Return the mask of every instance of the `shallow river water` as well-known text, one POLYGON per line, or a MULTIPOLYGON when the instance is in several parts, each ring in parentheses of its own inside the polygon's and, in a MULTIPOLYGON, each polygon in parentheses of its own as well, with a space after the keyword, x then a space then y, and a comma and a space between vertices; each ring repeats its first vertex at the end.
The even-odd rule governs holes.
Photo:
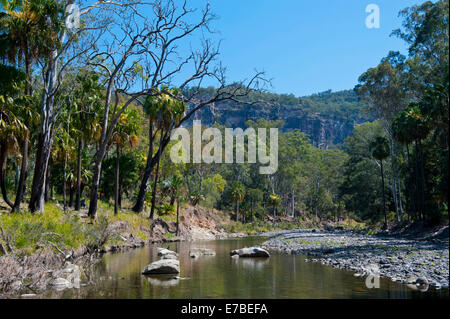
POLYGON ((268 259, 246 258, 234 259, 229 257, 230 250, 255 245, 263 242, 266 238, 248 237, 249 238, 195 242, 183 242, 154 245, 125 252, 104 255, 101 262, 92 267, 89 271, 90 276, 94 281, 77 289, 67 289, 63 291, 49 291, 44 298, 178 298, 182 299, 203 298, 286 298, 294 299, 305 298, 449 298, 449 290, 432 290, 425 292, 414 291, 406 286, 381 278, 379 289, 368 289, 365 285, 365 279, 354 277, 352 272, 337 269, 317 263, 304 263, 305 257, 300 255, 295 256, 274 254, 268 259), (180 257, 181 277, 188 278, 184 280, 171 279, 174 276, 145 276, 140 273, 146 265, 158 259, 156 249, 158 245, 178 252, 180 257), (190 247, 202 247, 215 249, 217 256, 202 256, 196 259, 189 258, 190 247))

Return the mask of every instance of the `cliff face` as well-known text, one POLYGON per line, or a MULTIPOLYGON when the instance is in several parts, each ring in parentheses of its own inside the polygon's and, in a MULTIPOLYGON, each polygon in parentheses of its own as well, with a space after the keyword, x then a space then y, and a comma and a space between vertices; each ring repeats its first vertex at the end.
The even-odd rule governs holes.
POLYGON ((256 121, 260 119, 271 121, 278 120, 282 120, 284 123, 282 127, 282 131, 290 131, 298 129, 309 136, 313 145, 325 149, 342 143, 346 137, 352 134, 354 126, 368 120, 362 117, 339 116, 341 115, 305 111, 298 108, 284 107, 276 109, 245 105, 231 105, 223 103, 224 104, 208 106, 197 112, 188 124, 189 127, 192 123, 192 120, 201 120, 203 125, 210 126, 216 123, 228 127, 237 127, 246 128, 245 122, 249 120, 256 121))

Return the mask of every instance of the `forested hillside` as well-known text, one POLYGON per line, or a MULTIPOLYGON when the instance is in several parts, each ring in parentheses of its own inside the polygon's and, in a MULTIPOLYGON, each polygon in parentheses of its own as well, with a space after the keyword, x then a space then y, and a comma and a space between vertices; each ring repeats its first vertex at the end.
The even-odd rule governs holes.
MULTIPOLYGON (((204 125, 220 124, 229 127, 245 127, 245 121, 263 119, 269 121, 283 120, 282 131, 289 131, 297 129, 309 135, 313 145, 322 148, 332 148, 343 143, 345 138, 352 134, 354 126, 374 119, 375 117, 368 108, 367 103, 358 100, 357 94, 352 90, 334 92, 330 90, 304 97, 297 97, 291 95, 262 92, 253 92, 242 100, 250 104, 238 103, 231 101, 216 103, 204 108, 195 114, 194 119, 200 119, 204 125)), ((201 96, 205 98, 214 94, 214 88, 205 88, 200 90, 201 96)))

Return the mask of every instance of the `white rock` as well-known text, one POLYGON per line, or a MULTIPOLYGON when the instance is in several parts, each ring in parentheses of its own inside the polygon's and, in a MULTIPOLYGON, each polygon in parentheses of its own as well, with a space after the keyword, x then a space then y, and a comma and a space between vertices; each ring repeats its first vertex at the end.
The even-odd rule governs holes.
POLYGON ((214 256, 216 255, 216 252, 214 250, 206 248, 191 248, 190 253, 190 255, 192 258, 195 258, 203 255, 214 256), (193 256, 194 254, 194 257, 193 256))
POLYGON ((235 255, 239 255, 239 257, 270 257, 270 255, 268 251, 264 249, 257 247, 252 247, 248 248, 244 248, 236 250, 232 250, 230 253, 231 256, 235 255))
POLYGON ((180 271, 180 264, 178 260, 174 259, 161 259, 150 264, 145 267, 142 273, 145 274, 178 274, 180 271))
POLYGON ((168 255, 174 255, 174 256, 178 257, 178 253, 175 252, 164 248, 159 248, 161 247, 157 248, 158 250, 158 256, 162 257, 168 255))

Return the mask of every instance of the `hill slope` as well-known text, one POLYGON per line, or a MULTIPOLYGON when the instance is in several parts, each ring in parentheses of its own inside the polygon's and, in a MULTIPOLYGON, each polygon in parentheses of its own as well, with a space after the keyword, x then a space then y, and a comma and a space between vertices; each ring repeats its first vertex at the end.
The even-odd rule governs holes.
MULTIPOLYGON (((227 101, 208 106, 197 112, 188 124, 192 125, 192 120, 201 120, 203 125, 212 125, 216 123, 230 127, 245 127, 245 121, 258 119, 271 120, 284 120, 282 130, 287 131, 298 129, 309 135, 314 146, 325 148, 329 148, 342 143, 347 136, 351 135, 354 126, 374 119, 366 111, 365 105, 359 102, 355 92, 350 90, 336 92, 327 91, 305 97, 296 97, 292 95, 265 93, 254 93, 247 97, 247 101, 259 101, 259 103, 252 105, 243 104, 227 101)), ((206 96, 213 94, 213 88, 206 88, 201 91, 206 96)))

